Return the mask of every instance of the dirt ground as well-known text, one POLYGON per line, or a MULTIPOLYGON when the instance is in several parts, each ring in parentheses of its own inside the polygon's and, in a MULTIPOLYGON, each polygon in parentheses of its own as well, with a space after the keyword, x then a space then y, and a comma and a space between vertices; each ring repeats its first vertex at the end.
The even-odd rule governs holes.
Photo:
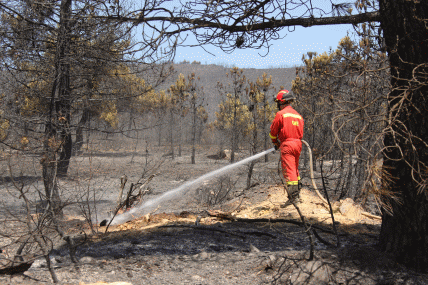
MULTIPOLYGON (((71 263, 67 248, 63 242, 55 245, 51 255, 56 274, 63 284, 267 284, 428 284, 428 276, 407 270, 398 264, 389 256, 378 251, 376 246, 381 220, 364 215, 364 210, 351 200, 333 202, 334 228, 329 210, 309 186, 302 190, 302 202, 298 206, 313 234, 309 235, 296 208, 292 205, 285 208, 280 207, 287 199, 282 186, 278 186, 277 167, 277 154, 270 154, 268 163, 262 162, 256 164, 254 186, 244 192, 247 167, 242 167, 231 173, 229 179, 217 177, 211 181, 181 192, 172 198, 161 202, 155 209, 123 224, 97 227, 95 234, 90 231, 77 205, 68 208, 63 223, 64 228, 75 232, 76 243, 82 242, 76 253, 80 263, 71 263), (213 199, 229 190, 228 197, 219 203, 213 203, 213 199)), ((142 169, 147 168, 148 156, 136 153, 132 154, 105 153, 97 155, 76 157, 72 163, 69 177, 60 181, 62 189, 75 189, 75 193, 80 193, 85 189, 95 189, 92 194, 99 198, 96 210, 98 221, 104 218, 115 205, 120 187, 120 177, 126 176, 128 181, 123 190, 142 177, 142 169)), ((163 164, 153 170, 154 176, 144 188, 147 192, 142 203, 211 171, 228 165, 227 159, 213 159, 207 156, 217 153, 212 149, 198 155, 196 165, 190 164, 190 156, 186 154, 173 160, 165 155, 163 164)), ((43 258, 37 258, 26 272, 13 275, 0 275, 0 284, 51 284, 51 277, 43 258)), ((40 182, 36 175, 22 174, 38 187, 40 182)), ((12 204, 19 200, 5 199, 1 202, 12 204)), ((2 187, 2 191, 12 186, 6 181, 2 187)), ((243 153, 238 159, 245 157, 243 153)))

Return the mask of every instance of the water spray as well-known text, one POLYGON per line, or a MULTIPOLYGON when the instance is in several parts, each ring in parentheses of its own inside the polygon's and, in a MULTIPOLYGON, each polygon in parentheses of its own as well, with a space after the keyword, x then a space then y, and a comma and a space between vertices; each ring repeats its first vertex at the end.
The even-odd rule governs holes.
MULTIPOLYGON (((222 175, 222 174, 242 165, 257 159, 275 150, 275 148, 271 148, 247 158, 213 171, 203 175, 194 180, 187 182, 180 186, 174 189, 168 191, 159 196, 149 200, 140 205, 139 205, 132 209, 113 218, 110 225, 118 225, 145 215, 156 209, 156 208, 160 203, 171 199, 175 197, 180 193, 180 194, 184 193, 193 187, 198 185, 212 178, 222 175)), ((105 220, 100 223, 103 224, 107 224, 107 220, 105 220)))

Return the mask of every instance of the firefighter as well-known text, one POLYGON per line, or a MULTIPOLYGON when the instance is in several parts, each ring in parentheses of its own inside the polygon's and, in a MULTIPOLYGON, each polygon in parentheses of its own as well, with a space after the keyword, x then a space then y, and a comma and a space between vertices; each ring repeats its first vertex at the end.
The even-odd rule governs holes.
POLYGON ((301 202, 300 195, 300 178, 298 169, 299 163, 299 159, 302 148, 302 143, 304 122, 302 116, 292 108, 291 104, 296 99, 292 92, 285 90, 280 90, 275 100, 279 110, 276 114, 270 128, 270 133, 269 135, 276 149, 280 148, 281 154, 281 163, 283 174, 287 184, 287 190, 289 202, 280 207, 284 207, 291 202, 292 203, 297 203, 301 202))

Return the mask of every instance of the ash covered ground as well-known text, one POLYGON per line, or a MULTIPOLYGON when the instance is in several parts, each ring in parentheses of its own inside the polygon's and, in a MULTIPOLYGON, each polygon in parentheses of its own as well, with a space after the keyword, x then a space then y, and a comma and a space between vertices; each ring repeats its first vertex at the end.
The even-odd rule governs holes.
MULTIPOLYGON (((94 151, 73 158, 68 177, 58 180, 65 201, 70 203, 64 209, 63 227, 74 236, 78 245, 76 255, 80 263, 71 263, 66 244, 57 237, 51 237, 54 242, 51 255, 56 273, 63 284, 98 284, 118 282, 125 284, 427 284, 427 276, 408 271, 377 250, 376 244, 381 221, 362 215, 362 209, 351 200, 339 201, 333 204, 337 233, 333 230, 330 213, 310 186, 307 174, 303 168, 305 187, 302 192, 303 202, 298 207, 318 236, 311 236, 314 247, 314 257, 309 261, 311 241, 294 206, 280 207, 287 199, 278 177, 278 153, 269 154, 269 163, 262 159, 256 164, 251 187, 246 189, 247 166, 240 167, 227 175, 214 178, 196 187, 182 191, 169 200, 162 201, 150 212, 123 224, 98 228, 98 222, 109 216, 116 206, 122 187, 125 195, 132 185, 137 185, 144 195, 134 205, 147 201, 211 171, 229 165, 228 159, 216 159, 217 148, 198 150, 196 164, 192 165, 188 149, 173 160, 164 148, 141 152, 94 151), (87 220, 95 221, 91 230, 87 220)), ((35 211, 36 205, 40 198, 37 190, 43 189, 38 157, 27 157, 24 164, 22 158, 11 158, 8 163, 12 172, 3 172, 2 195, 2 211, 24 216, 23 202, 15 190, 21 184, 27 190, 26 195, 34 201, 31 211, 35 211)), ((0 284, 48 284, 52 282, 44 259, 34 254, 29 270, 13 275, 0 275, 0 284)), ((12 246, 4 248, 12 238, 4 236, 2 258, 4 262, 12 252, 12 246)), ((2 224, 4 233, 9 229, 5 220, 2 224)), ((238 160, 249 156, 244 153, 238 153, 238 160)))

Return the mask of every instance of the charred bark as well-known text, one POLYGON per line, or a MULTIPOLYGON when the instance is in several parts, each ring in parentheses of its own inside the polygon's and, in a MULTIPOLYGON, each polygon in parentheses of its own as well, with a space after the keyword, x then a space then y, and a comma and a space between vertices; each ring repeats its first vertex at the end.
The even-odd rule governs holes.
POLYGON ((67 57, 70 41, 70 28, 71 6, 72 0, 62 0, 61 5, 60 26, 57 41, 57 48, 55 58, 55 71, 48 116, 46 121, 44 151, 44 158, 42 161, 43 171, 43 175, 46 197, 54 213, 61 213, 61 207, 56 178, 58 174, 63 175, 67 172, 69 160, 71 156, 70 111, 71 110, 70 95, 70 67, 67 61, 67 57))
POLYGON ((391 195, 385 195, 382 200, 390 206, 390 212, 384 210, 380 237, 380 245, 383 250, 391 252, 396 256, 397 261, 403 263, 420 271, 428 271, 428 196, 422 185, 426 183, 428 152, 426 145, 428 138, 427 126, 428 122, 428 85, 426 75, 428 71, 427 63, 428 37, 427 21, 428 15, 428 1, 388 0, 380 0, 381 24, 383 31, 391 67, 392 83, 393 90, 390 94, 388 106, 390 128, 385 137, 385 153, 384 168, 393 180, 384 186, 397 198, 392 200, 391 195))
POLYGON ((192 140, 191 138, 192 144, 191 163, 191 164, 195 164, 195 156, 196 150, 195 148, 196 140, 197 116, 196 111, 197 113, 196 100, 195 96, 192 96, 191 100, 192 116, 192 128, 191 132, 192 140))
POLYGON ((80 153, 83 145, 84 138, 83 133, 83 129, 85 125, 89 122, 90 118, 90 112, 88 109, 84 109, 83 112, 82 116, 77 126, 76 131, 76 137, 75 142, 73 145, 73 152, 76 154, 80 153))
POLYGON ((69 130, 62 130, 61 137, 62 146, 60 150, 59 155, 58 168, 57 173, 59 177, 63 177, 67 175, 68 170, 71 156, 72 156, 72 145, 73 147, 71 134, 69 130))

